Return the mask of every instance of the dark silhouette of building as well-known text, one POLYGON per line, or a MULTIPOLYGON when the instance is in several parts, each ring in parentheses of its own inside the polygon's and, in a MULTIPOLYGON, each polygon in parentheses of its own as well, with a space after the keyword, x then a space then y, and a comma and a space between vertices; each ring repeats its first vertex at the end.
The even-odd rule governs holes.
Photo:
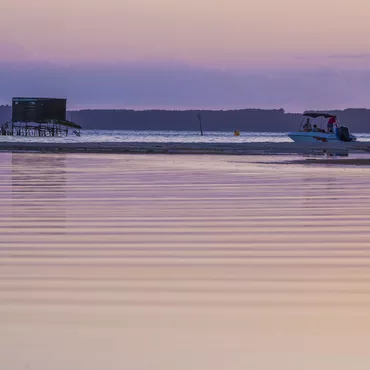
POLYGON ((12 99, 12 115, 11 120, 6 122, 0 126, 0 135, 7 136, 32 136, 55 137, 67 136, 70 129, 79 137, 81 126, 66 120, 67 113, 66 108, 66 99, 18 97, 12 99))
POLYGON ((44 122, 53 120, 66 121, 66 99, 44 98, 21 98, 17 97, 12 99, 12 122, 44 122))

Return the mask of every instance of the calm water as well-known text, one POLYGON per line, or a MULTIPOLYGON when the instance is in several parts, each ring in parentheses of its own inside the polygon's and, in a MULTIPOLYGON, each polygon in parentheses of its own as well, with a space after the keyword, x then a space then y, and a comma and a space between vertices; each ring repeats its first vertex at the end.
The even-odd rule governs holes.
POLYGON ((369 369, 370 305, 370 168, 277 164, 279 157, 100 155, 0 153, 0 370, 122 370, 186 370, 190 369, 217 370, 369 369))
MULTIPOLYGON (((66 138, 42 138, 36 137, 32 138, 16 137, 0 137, 0 141, 25 141, 38 142, 42 141, 53 142, 188 142, 226 143, 243 142, 293 142, 286 133, 242 132, 239 137, 235 137, 232 131, 228 132, 205 132, 204 136, 200 136, 199 132, 163 131, 108 131, 100 130, 96 131, 88 130, 82 130, 82 136, 78 137, 71 135, 66 138)), ((355 134, 359 141, 370 141, 370 134, 355 134)))

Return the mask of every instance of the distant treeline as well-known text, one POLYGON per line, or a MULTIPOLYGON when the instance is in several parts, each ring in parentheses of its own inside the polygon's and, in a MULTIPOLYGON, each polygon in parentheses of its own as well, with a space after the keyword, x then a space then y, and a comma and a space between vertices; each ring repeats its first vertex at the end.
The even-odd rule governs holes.
MULTIPOLYGON (((275 110, 243 109, 241 110, 191 110, 181 111, 159 110, 145 110, 141 111, 129 110, 84 110, 68 112, 68 118, 80 125, 85 129, 126 130, 161 130, 198 131, 200 126, 196 115, 200 112, 204 131, 231 131, 235 129, 242 131, 285 132, 297 129, 303 117, 299 114, 285 113, 283 109, 275 110)), ((370 109, 347 109, 342 111, 329 111, 337 116, 342 123, 349 126, 352 132, 370 132, 370 109)), ((0 123, 11 118, 11 106, 0 106, 0 123)))
POLYGON ((0 105, 0 125, 11 118, 11 107, 7 105, 6 106, 2 105, 0 105))

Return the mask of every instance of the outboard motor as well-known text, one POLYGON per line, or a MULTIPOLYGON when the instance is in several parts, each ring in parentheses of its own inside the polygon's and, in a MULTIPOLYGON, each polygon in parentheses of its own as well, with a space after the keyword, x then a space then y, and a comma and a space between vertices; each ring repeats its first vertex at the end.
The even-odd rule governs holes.
POLYGON ((338 136, 339 140, 346 142, 348 142, 352 141, 352 139, 349 132, 348 128, 344 126, 341 126, 338 130, 338 136))

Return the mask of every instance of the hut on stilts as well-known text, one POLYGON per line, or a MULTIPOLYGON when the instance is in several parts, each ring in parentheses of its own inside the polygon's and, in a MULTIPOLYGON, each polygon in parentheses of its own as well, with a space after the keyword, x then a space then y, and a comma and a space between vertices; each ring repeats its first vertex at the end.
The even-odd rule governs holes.
POLYGON ((0 136, 47 137, 66 137, 70 133, 80 136, 81 126, 66 119, 66 99, 46 98, 35 98, 17 97, 12 99, 12 119, 0 126, 0 136))

